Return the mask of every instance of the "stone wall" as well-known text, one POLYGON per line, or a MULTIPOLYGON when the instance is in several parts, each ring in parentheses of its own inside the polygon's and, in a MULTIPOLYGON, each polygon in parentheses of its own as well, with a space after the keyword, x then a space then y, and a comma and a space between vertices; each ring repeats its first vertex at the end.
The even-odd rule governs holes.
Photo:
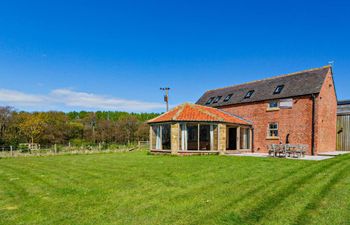
POLYGON ((218 142, 219 149, 217 149, 223 153, 226 152, 226 141, 227 137, 226 132, 226 125, 224 124, 220 124, 218 125, 219 131, 219 144, 218 142))
POLYGON ((177 153, 180 148, 179 138, 180 130, 180 125, 177 123, 173 124, 171 124, 171 150, 172 154, 177 154, 177 153))

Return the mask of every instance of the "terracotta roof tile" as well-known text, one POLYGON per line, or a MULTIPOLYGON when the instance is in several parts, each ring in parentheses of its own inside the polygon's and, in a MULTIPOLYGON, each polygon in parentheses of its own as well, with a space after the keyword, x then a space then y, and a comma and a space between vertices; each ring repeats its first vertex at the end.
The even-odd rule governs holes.
POLYGON ((162 122, 181 121, 194 121, 219 122, 226 123, 241 124, 250 125, 251 122, 232 114, 227 113, 218 109, 213 108, 199 105, 195 104, 185 103, 153 119, 148 121, 148 123, 158 123, 162 122))

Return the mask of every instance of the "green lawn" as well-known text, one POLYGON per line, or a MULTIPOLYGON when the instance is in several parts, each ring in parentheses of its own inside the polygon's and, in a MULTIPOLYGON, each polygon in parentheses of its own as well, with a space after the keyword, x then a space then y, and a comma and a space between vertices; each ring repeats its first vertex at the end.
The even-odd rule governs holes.
POLYGON ((178 157, 149 155, 145 152, 136 152, 132 153, 122 153, 16 158, 0 159, 0 224, 169 224, 350 224, 350 155, 319 162, 281 159, 242 157, 208 156, 178 157))

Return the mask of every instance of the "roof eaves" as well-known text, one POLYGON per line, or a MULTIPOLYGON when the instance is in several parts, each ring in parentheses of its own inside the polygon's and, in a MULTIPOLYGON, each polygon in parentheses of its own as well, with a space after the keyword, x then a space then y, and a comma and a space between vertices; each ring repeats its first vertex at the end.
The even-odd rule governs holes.
POLYGON ((287 97, 277 98, 268 98, 261 100, 255 100, 246 102, 232 103, 228 102, 228 103, 211 106, 214 108, 225 106, 235 105, 244 104, 254 103, 258 102, 262 102, 272 100, 281 99, 285 99, 297 97, 307 96, 311 96, 313 94, 318 94, 321 92, 315 92, 306 94, 298 95, 292 95, 287 97))

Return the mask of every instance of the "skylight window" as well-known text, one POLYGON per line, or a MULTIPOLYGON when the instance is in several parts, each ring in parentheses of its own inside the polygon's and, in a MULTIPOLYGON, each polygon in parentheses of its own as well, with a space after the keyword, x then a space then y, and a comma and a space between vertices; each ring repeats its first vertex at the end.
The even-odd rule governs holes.
POLYGON ((226 102, 230 100, 233 94, 228 94, 230 95, 227 95, 223 101, 226 102))
POLYGON ((218 103, 222 97, 223 96, 217 96, 213 102, 214 103, 218 103))
POLYGON ((210 97, 206 103, 206 105, 208 105, 212 103, 215 97, 211 97, 211 99, 210 97))
POLYGON ((254 91, 255 90, 251 90, 247 92, 244 98, 249 98, 253 95, 254 91))
POLYGON ((274 91, 273 94, 280 94, 284 87, 284 85, 278 85, 274 91))

